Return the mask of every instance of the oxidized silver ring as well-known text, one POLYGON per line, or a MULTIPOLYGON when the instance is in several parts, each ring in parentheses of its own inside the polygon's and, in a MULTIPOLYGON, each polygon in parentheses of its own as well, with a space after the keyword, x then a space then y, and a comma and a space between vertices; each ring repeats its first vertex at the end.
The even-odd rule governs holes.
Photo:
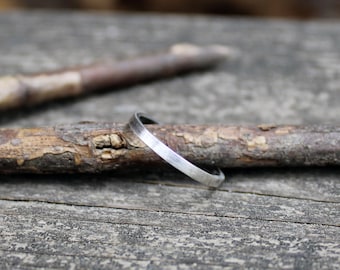
POLYGON ((217 187, 224 181, 225 177, 223 173, 220 169, 216 169, 218 174, 211 174, 201 169, 182 157, 167 146, 157 138, 149 131, 147 129, 143 124, 158 124, 158 122, 148 117, 142 113, 136 112, 131 118, 129 122, 129 127, 138 137, 140 139, 157 154, 163 159, 171 165, 183 173, 195 180, 201 183, 210 187, 217 187))

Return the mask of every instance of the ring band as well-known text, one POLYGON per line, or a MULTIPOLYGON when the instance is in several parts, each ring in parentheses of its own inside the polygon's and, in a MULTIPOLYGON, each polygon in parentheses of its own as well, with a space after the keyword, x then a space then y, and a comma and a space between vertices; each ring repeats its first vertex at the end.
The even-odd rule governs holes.
POLYGON ((142 113, 136 112, 131 118, 129 122, 129 126, 132 131, 149 147, 157 154, 163 159, 171 165, 183 173, 195 180, 205 185, 212 187, 217 187, 224 181, 225 177, 222 171, 218 168, 218 174, 211 174, 201 169, 190 162, 175 152, 154 136, 151 132, 147 130, 144 124, 158 124, 158 122, 148 117, 142 113))

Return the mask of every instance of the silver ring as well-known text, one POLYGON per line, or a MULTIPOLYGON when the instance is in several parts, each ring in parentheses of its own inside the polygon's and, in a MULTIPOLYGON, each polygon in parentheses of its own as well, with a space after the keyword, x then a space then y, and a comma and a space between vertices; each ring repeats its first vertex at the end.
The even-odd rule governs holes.
POLYGON ((136 112, 131 118, 129 122, 129 126, 132 131, 149 147, 157 154, 163 159, 171 165, 183 173, 195 180, 201 183, 210 187, 217 187, 224 181, 225 177, 222 171, 218 168, 218 174, 211 174, 201 169, 185 159, 181 156, 175 152, 154 136, 151 132, 147 130, 144 124, 158 124, 158 122, 148 117, 142 113, 136 112))

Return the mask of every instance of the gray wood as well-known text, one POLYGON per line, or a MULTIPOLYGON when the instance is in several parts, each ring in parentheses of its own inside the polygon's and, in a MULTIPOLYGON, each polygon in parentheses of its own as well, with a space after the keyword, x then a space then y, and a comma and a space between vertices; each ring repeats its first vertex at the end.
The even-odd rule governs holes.
MULTIPOLYGON (((226 170, 227 181, 216 191, 207 189, 172 171, 165 172, 116 175, 112 174, 79 176, 57 175, 33 175, 0 176, 0 269, 74 269, 89 268, 110 269, 114 268, 141 269, 175 268, 186 269, 257 268, 336 269, 340 264, 340 185, 338 168, 296 168, 268 169, 226 170)), ((52 103, 34 109, 0 114, 2 127, 50 125, 88 120, 126 122, 135 110, 145 111, 164 123, 204 123, 259 124, 263 123, 294 124, 338 124, 340 92, 340 24, 336 22, 292 22, 200 17, 85 14, 72 13, 14 12, 0 15, 0 75, 24 72, 34 72, 103 59, 109 57, 118 59, 168 47, 173 43, 184 41, 200 44, 220 43, 234 48, 234 57, 217 69, 122 89, 76 100, 52 103)))
POLYGON ((121 266, 152 267, 177 264, 189 269, 195 265, 199 268, 212 267, 253 267, 264 268, 282 266, 289 268, 319 268, 336 267, 339 262, 338 253, 339 244, 334 242, 334 236, 338 231, 338 227, 333 227, 277 221, 269 221, 265 223, 261 220, 230 217, 223 218, 195 213, 188 214, 159 211, 98 208, 94 211, 84 206, 79 207, 29 202, 24 203, 2 202, 1 207, 7 210, 1 212, 1 229, 7 240, 1 244, 2 255, 10 262, 15 260, 15 255, 23 260, 23 267, 36 259, 36 265, 58 267, 76 262, 78 266, 86 266, 90 260, 93 267, 104 261, 108 261, 103 267, 121 266))
POLYGON ((248 192, 230 192, 222 190, 209 190, 199 186, 163 185, 159 186, 154 184, 137 183, 128 179, 123 182, 114 178, 100 179, 94 182, 82 181, 74 181, 70 176, 63 179, 58 179, 51 177, 45 177, 42 181, 37 180, 33 183, 13 181, 7 182, 2 180, 2 198, 6 200, 22 201, 30 200, 60 204, 130 209, 151 210, 155 211, 205 215, 227 217, 251 218, 269 221, 276 220, 298 223, 322 224, 330 226, 336 226, 340 224, 340 204, 336 202, 316 201, 306 199, 255 194, 248 192), (313 216, 306 210, 313 209, 313 216))

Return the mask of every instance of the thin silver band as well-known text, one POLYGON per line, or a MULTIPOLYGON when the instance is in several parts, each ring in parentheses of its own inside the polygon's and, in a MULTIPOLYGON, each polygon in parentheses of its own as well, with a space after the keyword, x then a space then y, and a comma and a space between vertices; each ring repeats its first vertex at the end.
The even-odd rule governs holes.
POLYGON ((146 128, 143 124, 159 124, 156 121, 148 117, 142 113, 136 112, 131 118, 129 122, 129 126, 132 131, 149 147, 157 154, 166 161, 174 167, 188 176, 197 181, 205 185, 212 187, 217 187, 224 181, 225 177, 222 171, 218 168, 218 174, 211 174, 203 170, 191 163, 175 152, 163 143, 158 139, 150 132, 146 128))

